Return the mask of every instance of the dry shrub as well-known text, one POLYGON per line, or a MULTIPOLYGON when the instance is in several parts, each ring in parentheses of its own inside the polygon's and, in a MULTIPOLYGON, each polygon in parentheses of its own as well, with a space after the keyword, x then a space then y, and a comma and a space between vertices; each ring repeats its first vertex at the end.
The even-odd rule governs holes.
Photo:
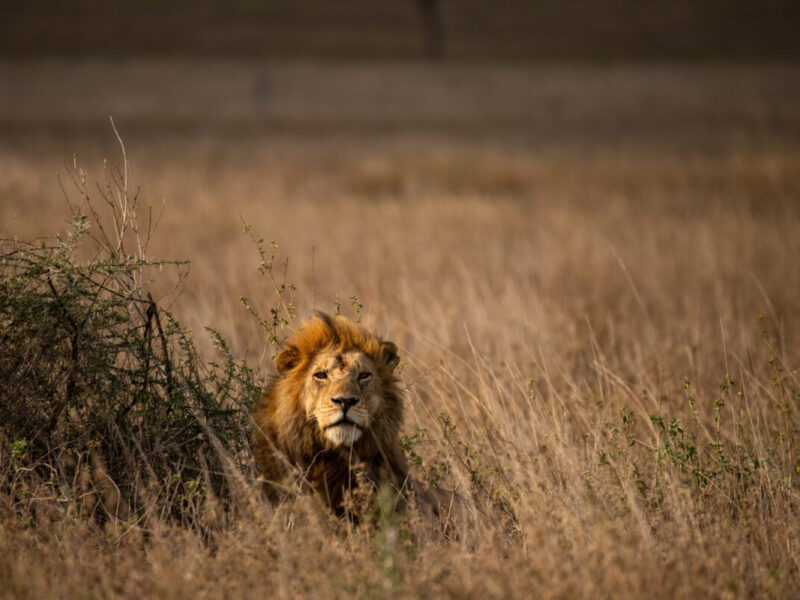
POLYGON ((246 465, 249 407, 258 390, 251 369, 231 356, 224 340, 211 330, 219 352, 219 362, 203 362, 196 352, 191 335, 146 291, 160 270, 181 267, 184 262, 151 260, 146 254, 152 222, 139 223, 138 198, 128 192, 127 165, 121 170, 106 170, 105 187, 92 192, 85 174, 76 167, 68 172, 75 192, 80 196, 71 230, 66 237, 32 242, 4 240, 0 249, 0 337, 4 351, 0 355, 0 437, 2 441, 0 483, 6 503, 22 515, 58 517, 71 511, 101 520, 147 523, 152 518, 172 517, 202 528, 201 514, 210 508, 210 500, 230 497, 230 486, 225 474, 231 465, 246 465), (93 193, 102 196, 99 204, 92 199, 93 193))

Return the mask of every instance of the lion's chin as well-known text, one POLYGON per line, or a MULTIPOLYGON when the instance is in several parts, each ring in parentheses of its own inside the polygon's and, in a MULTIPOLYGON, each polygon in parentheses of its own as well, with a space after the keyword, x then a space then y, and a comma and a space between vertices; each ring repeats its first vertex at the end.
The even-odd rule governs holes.
POLYGON ((351 446, 360 439, 363 433, 361 428, 354 424, 350 423, 343 423, 326 429, 325 428, 324 434, 328 441, 334 446, 351 446))

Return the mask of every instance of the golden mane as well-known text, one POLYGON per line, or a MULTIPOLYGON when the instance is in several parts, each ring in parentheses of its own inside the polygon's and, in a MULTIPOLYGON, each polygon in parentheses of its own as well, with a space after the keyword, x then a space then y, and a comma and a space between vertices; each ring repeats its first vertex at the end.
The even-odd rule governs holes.
MULTIPOLYGON (((336 316, 332 317, 319 311, 315 311, 313 319, 303 324, 300 330, 286 344, 286 348, 276 357, 276 366, 279 373, 283 373, 296 367, 302 372, 314 355, 322 349, 330 346, 342 349, 359 349, 371 358, 377 365, 381 357, 381 346, 382 340, 372 332, 348 319, 342 316, 336 316)), ((383 342, 391 345, 396 360, 396 347, 390 342, 383 342)))

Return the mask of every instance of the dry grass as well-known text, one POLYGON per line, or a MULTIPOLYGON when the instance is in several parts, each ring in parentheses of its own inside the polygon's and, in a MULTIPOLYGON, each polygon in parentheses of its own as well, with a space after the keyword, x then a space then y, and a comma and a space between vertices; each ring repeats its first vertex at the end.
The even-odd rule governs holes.
MULTIPOLYGON (((126 138, 134 174, 152 205, 164 208, 151 253, 193 261, 188 281, 172 309, 196 334, 201 351, 211 347, 199 332, 211 324, 228 338, 235 353, 268 373, 269 348, 239 301, 241 295, 264 310, 274 303, 274 290, 256 274, 257 253, 241 230, 240 214, 258 234, 277 242, 301 316, 314 307, 344 312, 384 331, 400 345, 408 388, 406 428, 423 463, 419 477, 443 476, 488 515, 472 541, 418 543, 411 520, 346 531, 319 516, 307 498, 275 512, 255 498, 215 523, 213 543, 169 521, 103 527, 76 518, 63 502, 51 516, 25 514, 6 499, 0 504, 0 594, 8 596, 792 597, 800 585, 800 126, 798 77, 792 68, 568 68, 519 73, 483 66, 476 71, 504 91, 499 100, 486 99, 470 70, 437 72, 393 66, 417 90, 393 107, 380 103, 393 78, 354 67, 359 98, 375 98, 362 114, 355 105, 341 120, 326 104, 324 81, 341 106, 350 107, 341 69, 279 69, 273 103, 259 109, 254 99, 230 97, 240 103, 229 115, 223 93, 202 111, 193 98, 176 99, 165 121, 148 121, 159 102, 125 104, 133 130, 126 138), (298 96, 304 81, 321 93, 298 96)), ((52 66, 7 67, 2 76, 34 83, 21 92, 18 110, 32 131, 4 122, 8 136, 0 143, 0 225, 6 235, 29 237, 65 229, 55 173, 70 150, 99 177, 99 156, 113 154, 113 140, 80 133, 94 100, 114 95, 110 67, 91 66, 105 92, 86 96, 85 112, 40 120, 47 106, 25 115, 24 93, 38 95, 52 66)), ((57 81, 67 102, 82 103, 75 75, 57 81)), ((181 67, 168 64, 167 97, 181 67)), ((256 73, 223 65, 213 75, 256 73)))

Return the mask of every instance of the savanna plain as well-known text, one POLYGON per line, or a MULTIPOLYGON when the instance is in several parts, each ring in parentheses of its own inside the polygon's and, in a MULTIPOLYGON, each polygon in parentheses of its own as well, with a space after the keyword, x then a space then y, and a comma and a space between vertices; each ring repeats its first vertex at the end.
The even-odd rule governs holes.
MULTIPOLYGON (((132 286, 180 323, 174 361, 190 358, 203 374, 231 359, 236 377, 263 386, 280 341, 315 308, 359 320, 399 344, 406 410, 403 442, 416 478, 461 493, 475 514, 474 523, 455 540, 414 510, 352 524, 336 520, 305 495, 274 508, 261 497, 249 450, 248 406, 256 391, 244 383, 225 398, 227 446, 213 445, 214 430, 201 430, 207 445, 185 451, 141 426, 148 416, 140 396, 120 411, 113 398, 96 399, 79 358, 69 355, 72 321, 57 311, 51 317, 65 328, 66 358, 53 358, 54 397, 76 403, 49 423, 49 440, 20 434, 30 415, 6 410, 0 438, 0 596, 8 598, 79 597, 291 597, 792 598, 800 587, 800 267, 800 69, 781 64, 509 65, 330 64, 214 61, 202 64, 177 60, 35 61, 0 64, 0 227, 3 285, 10 285, 20 241, 34 241, 31 252, 68 243, 76 219, 64 195, 89 218, 72 266, 105 257, 88 236, 116 236, 106 194, 129 224, 138 215, 140 247, 128 229, 130 255, 138 259, 186 259, 189 264, 131 265, 144 276, 132 286), (128 442, 80 432, 89 409, 126 417, 128 442), (104 478, 112 480, 117 500, 99 502, 104 478), (138 214, 125 214, 125 185, 138 214), (110 109, 125 152, 107 119, 110 109)), ((15 320, 4 306, 2 366, 8 382, 37 355, 13 336, 15 320)), ((81 278, 48 255, 42 294, 60 298, 81 278)), ((31 385, 12 399, 47 413, 31 385)), ((146 334, 161 354, 150 312, 146 334)), ((196 377, 211 389, 227 384, 196 377)))

